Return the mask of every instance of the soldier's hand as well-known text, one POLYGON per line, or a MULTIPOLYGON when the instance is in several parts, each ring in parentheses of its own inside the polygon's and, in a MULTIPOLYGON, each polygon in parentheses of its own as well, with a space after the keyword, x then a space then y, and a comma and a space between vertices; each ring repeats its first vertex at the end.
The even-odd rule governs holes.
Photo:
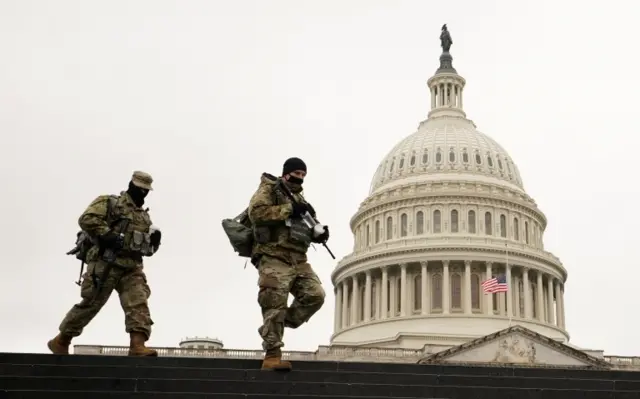
POLYGON ((292 216, 297 218, 301 217, 304 213, 308 211, 308 207, 307 204, 301 203, 293 203, 292 205, 293 209, 292 216))
POLYGON ((325 225, 323 227, 322 225, 323 231, 323 232, 315 237, 314 237, 312 241, 316 243, 322 243, 328 241, 329 237, 329 227, 325 225))
POLYGON ((123 248, 124 244, 123 239, 114 232, 110 231, 99 237, 99 241, 102 247, 118 250, 123 248))
POLYGON ((150 236, 150 241, 151 245, 155 247, 159 247, 161 243, 161 231, 159 230, 155 230, 150 236))

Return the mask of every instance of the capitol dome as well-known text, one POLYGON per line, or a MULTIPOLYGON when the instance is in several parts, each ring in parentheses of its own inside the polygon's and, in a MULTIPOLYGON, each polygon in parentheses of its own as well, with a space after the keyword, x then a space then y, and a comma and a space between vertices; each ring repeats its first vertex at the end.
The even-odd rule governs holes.
POLYGON ((398 348, 422 348, 427 344, 436 350, 461 344, 517 324, 561 342, 568 342, 569 336, 565 326, 563 294, 567 273, 559 259, 544 249, 543 238, 547 220, 532 198, 525 192, 519 169, 507 151, 488 135, 478 131, 463 109, 463 93, 466 82, 453 67, 451 54, 446 50, 440 57, 440 67, 427 83, 431 97, 431 109, 426 120, 420 123, 416 131, 399 142, 380 163, 371 182, 370 192, 350 221, 354 239, 353 251, 339 262, 332 275, 335 292, 335 319, 331 345, 368 346, 398 348), (507 292, 484 292, 483 285, 490 285, 493 277, 507 292))

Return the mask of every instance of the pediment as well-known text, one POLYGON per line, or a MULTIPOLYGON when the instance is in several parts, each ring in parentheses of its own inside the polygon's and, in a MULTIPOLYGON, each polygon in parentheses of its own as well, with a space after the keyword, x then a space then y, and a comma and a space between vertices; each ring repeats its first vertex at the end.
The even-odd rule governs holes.
POLYGON ((420 364, 490 364, 530 366, 597 368, 611 369, 611 365, 603 360, 591 356, 586 353, 543 336, 521 326, 515 326, 426 357, 420 360, 420 364))

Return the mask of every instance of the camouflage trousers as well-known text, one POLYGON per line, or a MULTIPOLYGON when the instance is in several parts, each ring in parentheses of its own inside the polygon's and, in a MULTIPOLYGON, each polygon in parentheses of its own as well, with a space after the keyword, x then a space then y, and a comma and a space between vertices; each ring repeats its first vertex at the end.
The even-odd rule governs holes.
POLYGON ((128 268, 112 267, 96 298, 92 301, 97 288, 94 284, 93 275, 100 279, 106 266, 104 260, 88 263, 86 272, 83 276, 80 294, 82 299, 69 310, 59 327, 60 332, 74 337, 80 335, 83 330, 98 313, 107 302, 114 290, 119 294, 120 303, 125 315, 125 329, 126 333, 135 332, 144 333, 148 339, 151 333, 152 322, 148 305, 148 301, 151 291, 141 266, 133 269, 128 268))
POLYGON ((284 346, 283 340, 284 328, 287 327, 295 329, 307 321, 322 307, 325 297, 325 293, 320 280, 309 263, 305 262, 290 264, 279 259, 263 255, 258 266, 259 277, 258 284, 259 288, 258 301, 262 311, 263 323, 258 331, 263 340, 262 346, 264 350, 276 349, 284 346), (289 292, 293 295, 294 299, 291 305, 287 307, 289 292))

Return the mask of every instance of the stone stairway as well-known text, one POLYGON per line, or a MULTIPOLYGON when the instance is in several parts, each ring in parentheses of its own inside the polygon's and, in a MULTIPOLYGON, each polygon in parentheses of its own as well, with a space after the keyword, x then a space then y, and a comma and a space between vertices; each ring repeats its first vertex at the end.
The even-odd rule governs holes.
POLYGON ((260 360, 161 357, 157 358, 134 358, 111 356, 66 355, 2 353, 0 357, 0 399, 54 399, 150 398, 223 399, 331 398, 406 399, 575 399, 640 399, 640 372, 534 368, 450 366, 406 364, 302 361, 294 362, 294 370, 288 373, 260 371, 260 360))

